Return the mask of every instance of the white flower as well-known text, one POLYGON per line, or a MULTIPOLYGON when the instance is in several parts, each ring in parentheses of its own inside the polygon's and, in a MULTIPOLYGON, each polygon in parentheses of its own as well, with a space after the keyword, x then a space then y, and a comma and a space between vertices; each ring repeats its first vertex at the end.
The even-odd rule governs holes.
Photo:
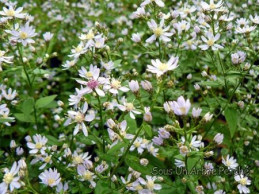
POLYGON ((138 152, 140 154, 144 153, 143 152, 145 147, 146 147, 144 143, 143 142, 142 138, 138 137, 134 142, 132 146, 130 147, 130 151, 134 151, 136 148, 138 152))
POLYGON ((164 7, 165 5, 163 1, 161 0, 145 0, 145 1, 141 3, 142 8, 143 7, 147 5, 153 3, 151 2, 156 2, 154 3, 160 7, 164 7))
POLYGON ((11 62, 12 64, 13 56, 5 56, 6 52, 1 50, 0 51, 0 64, 3 62, 10 64, 11 62))
POLYGON ((138 81, 134 80, 131 80, 129 83, 129 88, 130 88, 132 92, 137 93, 139 90, 139 86, 138 81))
POLYGON ((214 36, 212 32, 208 31, 206 34, 206 37, 202 36, 201 37, 202 41, 206 43, 204 44, 199 46, 202 50, 206 50, 210 48, 213 50, 216 50, 224 48, 221 45, 214 43, 219 40, 220 36, 220 34, 218 33, 214 36))
POLYGON ((11 170, 10 170, 6 168, 4 170, 4 174, 3 179, 1 184, 0 182, 0 194, 5 194, 7 192, 8 188, 8 186, 11 192, 15 189, 19 189, 21 186, 20 182, 19 184, 20 177, 15 175, 19 174, 18 173, 20 168, 17 163, 18 162, 14 162, 12 166, 11 170))
POLYGON ((242 194, 243 193, 247 194, 251 192, 250 191, 249 188, 245 187, 248 185, 251 185, 251 179, 250 181, 247 176, 246 178, 242 173, 241 175, 237 175, 233 178, 240 184, 237 185, 237 189, 238 188, 240 193, 242 194))
POLYGON ((183 20, 179 22, 174 24, 173 27, 177 29, 179 35, 182 34, 183 30, 185 32, 189 30, 190 26, 190 23, 184 20, 183 20))
POLYGON ((120 104, 117 105, 118 107, 121 111, 125 111, 130 113, 130 117, 133 119, 135 119, 135 115, 133 114, 141 114, 141 112, 137 111, 135 108, 133 103, 127 102, 127 101, 124 96, 121 100, 122 101, 122 105, 120 104))
POLYGON ((67 191, 69 187, 67 182, 63 184, 62 183, 61 181, 57 186, 56 191, 59 193, 63 193, 67 192, 67 191))
POLYGON ((68 69, 72 67, 77 63, 77 59, 72 59, 74 60, 70 60, 70 61, 68 60, 61 66, 64 67, 64 70, 68 69))
POLYGON ((33 27, 29 26, 29 22, 27 22, 24 26, 20 26, 22 27, 18 30, 7 30, 5 31, 12 35, 10 39, 18 42, 23 44, 23 46, 26 46, 28 44, 35 43, 35 42, 32 38, 36 36, 37 34, 35 33, 35 29, 33 27))
POLYGON ((222 143, 223 141, 224 135, 220 133, 217 133, 214 138, 214 140, 218 145, 222 143))
POLYGON ((78 46, 73 48, 71 51, 72 54, 69 55, 69 57, 72 57, 77 60, 77 58, 81 57, 79 56, 87 52, 88 46, 87 48, 83 42, 80 42, 78 46))
POLYGON ((214 114, 210 114, 210 112, 209 112, 205 114, 203 118, 204 121, 207 122, 208 122, 212 119, 213 115, 214 114))
POLYGON ((218 190, 213 193, 215 194, 225 194, 225 191, 223 190, 218 190))
POLYGON ((107 79, 103 77, 100 77, 100 69, 96 66, 90 65, 90 68, 88 72, 84 67, 81 67, 81 70, 79 70, 79 75, 82 77, 87 79, 89 81, 75 80, 79 83, 86 86, 81 92, 84 94, 92 93, 94 91, 100 96, 102 97, 106 95, 105 94, 103 90, 99 88, 103 85, 108 83, 107 79))
POLYGON ((86 181, 91 182, 89 183, 93 186, 91 187, 95 187, 96 186, 96 182, 95 184, 94 179, 96 178, 95 174, 88 170, 86 170, 86 169, 83 165, 79 165, 77 168, 77 171, 80 176, 80 181, 86 181))
POLYGON ((118 94, 119 92, 119 90, 123 92, 128 92, 129 90, 129 88, 122 86, 121 85, 121 81, 117 79, 113 78, 112 78, 108 84, 107 82, 104 86, 104 90, 108 91, 113 94, 118 94))
POLYGON ((67 126, 73 123, 77 123, 77 124, 74 129, 73 135, 75 135, 80 131, 78 130, 82 130, 85 136, 88 136, 88 133, 87 128, 84 122, 90 122, 94 120, 95 118, 95 113, 90 111, 89 114, 86 114, 86 113, 88 109, 88 104, 85 102, 81 109, 77 111, 68 111, 68 115, 69 117, 65 123, 64 125, 67 126))
POLYGON ((144 16, 145 16, 146 13, 144 7, 138 7, 136 11, 134 13, 133 11, 132 17, 134 18, 138 18, 144 16))
POLYGON ((103 35, 97 35, 94 39, 95 43, 94 41, 94 46, 99 49, 105 47, 105 39, 101 36, 103 35))
POLYGON ((150 82, 146 80, 142 81, 141 80, 141 85, 144 90, 148 91, 152 90, 153 87, 152 86, 151 82, 150 82))
POLYGON ((34 143, 30 142, 27 143, 27 145, 31 150, 28 152, 31 154, 35 154, 39 152, 42 154, 45 154, 46 146, 45 146, 48 141, 48 139, 44 136, 37 134, 33 136, 33 139, 34 143))
POLYGON ((185 102, 185 100, 183 96, 181 96, 177 99, 177 103, 176 101, 173 101, 172 105, 171 103, 171 107, 175 114, 178 115, 182 116, 183 115, 187 115, 191 106, 190 100, 188 98, 185 102))
POLYGON ((153 143, 151 143, 146 146, 146 147, 149 153, 151 154, 155 157, 157 157, 159 149, 154 147, 153 143))
POLYGON ((151 194, 155 193, 152 191, 157 190, 161 190, 161 188, 162 188, 160 184, 155 184, 155 182, 157 179, 157 177, 156 176, 152 176, 146 175, 146 180, 142 179, 144 178, 139 177, 139 179, 138 179, 141 184, 144 185, 144 189, 139 192, 142 194, 150 194, 153 193, 151 194))
MULTIPOLYGON (((189 144, 189 147, 195 150, 199 149, 198 148, 203 146, 203 142, 201 142, 201 140, 199 136, 197 138, 196 134, 195 136, 193 136, 189 144)), ((185 139, 186 138, 182 137, 181 136, 182 144, 185 144, 185 139)))
POLYGON ((200 116, 202 109, 200 108, 193 108, 192 111, 192 115, 194 118, 198 118, 200 116))
POLYGON ((210 0, 210 4, 209 4, 205 2, 201 2, 201 6, 203 10, 210 11, 218 11, 218 10, 222 5, 223 4, 222 0, 221 0, 217 3, 215 5, 214 0, 210 0))
POLYGON ((93 164, 91 160, 90 161, 91 155, 89 157, 88 153, 89 154, 88 152, 80 154, 78 154, 75 150, 72 156, 72 165, 70 166, 74 166, 83 165, 88 168, 88 169, 93 167, 93 164))
POLYGON ((47 42, 51 40, 53 36, 53 33, 47 32, 43 34, 44 40, 47 42))
POLYGON ((16 9, 12 6, 10 5, 8 9, 5 7, 3 7, 3 11, 0 11, 0 15, 4 16, 7 19, 19 18, 20 19, 25 18, 25 15, 27 14, 21 13, 23 9, 24 8, 20 7, 16 9))
POLYGON ((152 65, 148 65, 148 67, 147 71, 154 73, 159 77, 169 71, 172 70, 176 69, 178 66, 178 57, 174 57, 172 56, 169 60, 168 62, 164 63, 159 60, 160 59, 152 60, 151 61, 152 65))
POLYGON ((174 163, 176 167, 180 168, 181 167, 185 167, 185 163, 181 160, 175 159, 175 163, 174 163))
POLYGON ((145 112, 143 117, 144 119, 144 121, 148 122, 152 121, 152 115, 150 111, 150 107, 144 107, 144 112, 145 112))
POLYGON ((252 22, 256 24, 259 24, 259 16, 257 15, 254 16, 250 15, 250 17, 249 17, 252 22))
POLYGON ((114 62, 113 61, 105 62, 101 61, 101 63, 102 67, 108 71, 112 71, 110 70, 114 69, 114 62))
POLYGON ((238 163, 236 163, 236 159, 233 158, 235 157, 230 157, 228 154, 226 158, 222 157, 222 163, 226 166, 227 166, 229 170, 233 170, 237 168, 236 167, 238 166, 238 163))
POLYGON ((60 182, 61 178, 60 177, 60 172, 59 174, 55 168, 52 170, 50 167, 49 170, 46 170, 39 175, 40 180, 41 178, 41 183, 42 183, 48 186, 52 187, 57 186, 60 182))
POLYGON ((243 51, 239 51, 233 54, 231 54, 232 63, 235 64, 239 64, 244 62, 246 58, 246 53, 243 52, 243 51))
POLYGON ((157 39, 162 40, 164 42, 168 42, 172 39, 168 38, 174 34, 170 32, 166 32, 170 29, 170 26, 168 26, 164 28, 164 19, 161 20, 159 26, 152 18, 152 20, 148 22, 148 24, 149 28, 153 31, 153 35, 146 40, 147 43, 152 43, 157 39))
POLYGON ((13 92, 11 88, 9 88, 8 91, 4 90, 2 92, 3 97, 7 100, 13 100, 17 95, 17 93, 15 89, 13 92))
POLYGON ((240 27, 237 27, 236 32, 242 34, 247 34, 255 30, 256 26, 251 26, 247 25, 243 27, 238 26, 240 27))
MULTIPOLYGON (((3 104, 1 105, 0 106, 0 118, 9 119, 11 120, 11 122, 16 118, 13 117, 9 117, 10 111, 8 107, 7 109, 7 104, 3 104)), ((4 122, 5 125, 10 126, 12 125, 8 122, 4 122)))
POLYGON ((137 43, 141 41, 141 35, 138 33, 134 33, 133 35, 132 33, 132 37, 131 40, 137 43))

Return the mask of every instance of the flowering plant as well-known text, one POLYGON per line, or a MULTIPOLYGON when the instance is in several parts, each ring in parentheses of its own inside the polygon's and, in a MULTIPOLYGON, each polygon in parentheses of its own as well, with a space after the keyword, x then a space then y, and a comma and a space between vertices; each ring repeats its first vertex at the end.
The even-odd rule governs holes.
POLYGON ((125 193, 163 193, 168 194, 185 193, 259 193, 259 171, 258 92, 258 55, 259 27, 258 6, 254 1, 208 0, 171 1, 161 0, 126 1, 64 0, 24 0, 18 1, 0 0, 0 78, 0 193, 104 193, 108 194, 125 193))

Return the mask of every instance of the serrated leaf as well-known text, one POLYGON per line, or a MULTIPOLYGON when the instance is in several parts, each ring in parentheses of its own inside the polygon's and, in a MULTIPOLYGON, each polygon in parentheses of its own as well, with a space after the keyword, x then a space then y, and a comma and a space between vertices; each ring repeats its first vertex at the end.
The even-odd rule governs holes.
POLYGON ((37 108, 43 108, 50 104, 56 97, 58 95, 50 95, 52 96, 47 96, 39 99, 37 100, 35 105, 36 105, 37 108))
POLYGON ((226 120, 228 124, 229 129, 231 137, 231 139, 234 135, 237 128, 238 120, 239 115, 236 109, 231 107, 230 107, 226 109, 224 113, 226 120))

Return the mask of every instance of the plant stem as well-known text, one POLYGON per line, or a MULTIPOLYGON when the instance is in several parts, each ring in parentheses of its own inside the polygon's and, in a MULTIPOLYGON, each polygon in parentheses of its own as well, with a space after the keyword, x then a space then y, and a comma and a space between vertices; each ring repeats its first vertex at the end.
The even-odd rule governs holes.
POLYGON ((104 127, 103 119, 102 106, 100 98, 98 94, 96 93, 99 105, 99 110, 100 120, 100 124, 99 125, 102 131, 102 135, 103 145, 103 152, 105 152, 105 143, 104 134, 104 130, 103 125, 104 127))
POLYGON ((131 142, 128 146, 126 150, 122 156, 119 162, 113 170, 109 178, 110 182, 111 180, 111 179, 114 174, 120 165, 121 165, 129 151, 135 140, 136 140, 140 133, 143 128, 143 124, 145 123, 142 123, 138 130, 138 131, 135 136, 131 142))

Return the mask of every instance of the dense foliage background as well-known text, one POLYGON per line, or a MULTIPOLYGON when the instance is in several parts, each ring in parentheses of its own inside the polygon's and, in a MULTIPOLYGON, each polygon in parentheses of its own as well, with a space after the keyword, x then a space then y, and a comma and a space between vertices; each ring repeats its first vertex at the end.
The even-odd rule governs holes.
POLYGON ((259 112, 258 53, 259 31, 258 2, 249 0, 231 0, 215 1, 187 0, 183 1, 167 0, 163 1, 107 0, 74 0, 46 0, 16 1, 0 0, 0 154, 0 193, 181 193, 258 193, 259 189, 259 112), (185 173, 202 169, 207 172, 186 174, 185 173))

